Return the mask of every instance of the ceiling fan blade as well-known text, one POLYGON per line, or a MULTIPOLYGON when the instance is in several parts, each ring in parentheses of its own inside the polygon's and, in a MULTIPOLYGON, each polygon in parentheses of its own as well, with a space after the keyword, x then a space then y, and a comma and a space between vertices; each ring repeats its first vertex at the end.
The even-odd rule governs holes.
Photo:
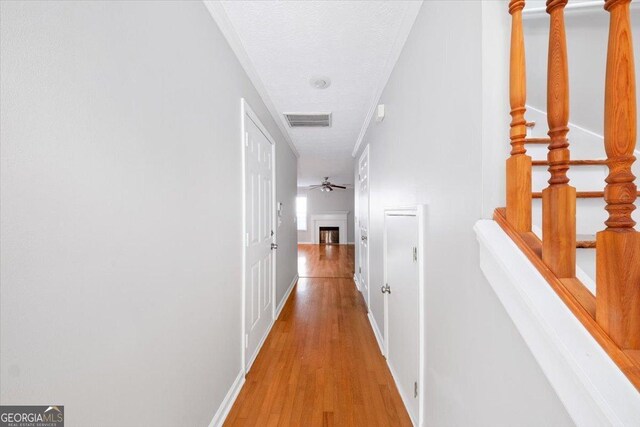
POLYGON ((348 187, 332 184, 329 186, 336 188, 345 189, 348 187))
POLYGON ((320 184, 322 185, 314 185, 308 186, 309 189, 313 189, 322 187, 324 185, 320 184))

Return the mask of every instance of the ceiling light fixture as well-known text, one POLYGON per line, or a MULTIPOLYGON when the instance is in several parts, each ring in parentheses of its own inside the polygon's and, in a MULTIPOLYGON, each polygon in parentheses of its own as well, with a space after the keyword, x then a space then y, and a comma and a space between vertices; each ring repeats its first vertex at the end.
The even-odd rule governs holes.
POLYGON ((331 80, 329 78, 323 77, 316 77, 311 79, 310 78, 310 82, 311 86, 317 89, 324 89, 328 88, 331 84, 331 80))

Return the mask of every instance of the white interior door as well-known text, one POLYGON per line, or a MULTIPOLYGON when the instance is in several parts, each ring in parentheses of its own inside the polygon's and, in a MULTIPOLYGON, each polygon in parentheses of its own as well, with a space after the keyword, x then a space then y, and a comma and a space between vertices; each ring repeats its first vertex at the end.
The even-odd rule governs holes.
POLYGON ((254 121, 251 114, 244 117, 245 129, 245 267, 244 311, 245 317, 245 366, 248 371, 260 348, 273 322, 273 295, 275 271, 274 239, 274 182, 273 178, 274 166, 274 154, 273 145, 254 121))
POLYGON ((420 373, 420 354, 419 279, 418 244, 419 229, 417 215, 389 214, 385 216, 385 265, 386 289, 385 295, 387 360, 406 407, 415 424, 418 420, 419 414, 418 381, 420 373))
POLYGON ((359 198, 358 202, 359 216, 358 220, 359 236, 358 249, 359 262, 358 279, 361 286, 361 291, 365 299, 367 306, 369 306, 369 255, 368 240, 369 218, 369 147, 367 146, 360 157, 358 167, 358 190, 359 198))

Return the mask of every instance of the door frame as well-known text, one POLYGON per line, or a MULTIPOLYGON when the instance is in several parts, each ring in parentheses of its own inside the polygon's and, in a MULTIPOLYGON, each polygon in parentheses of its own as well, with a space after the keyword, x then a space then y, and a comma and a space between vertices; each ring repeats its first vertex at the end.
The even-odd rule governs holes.
MULTIPOLYGON (((418 401, 419 409, 417 423, 413 420, 415 425, 420 426, 424 426, 424 415, 425 351, 426 332, 425 317, 425 262, 426 219, 427 208, 426 204, 406 207, 388 208, 384 209, 383 242, 383 276, 384 284, 387 284, 387 216, 416 216, 418 224, 418 252, 417 256, 418 262, 418 336, 419 356, 418 379, 418 401)), ((384 323, 383 354, 395 382, 397 383, 393 369, 389 363, 389 347, 388 294, 384 294, 384 323)), ((400 395, 404 404, 404 396, 400 395)))
MULTIPOLYGON (((367 269, 366 273, 367 295, 363 295, 365 299, 367 310, 369 313, 371 285, 370 278, 370 243, 369 238, 371 226, 371 204, 370 197, 371 193, 370 189, 371 183, 371 166, 370 147, 367 143, 358 159, 357 165, 358 175, 358 199, 360 198, 360 164, 364 156, 367 155, 367 209, 367 244, 366 248, 367 269)), ((362 219, 360 201, 358 200, 358 235, 361 240, 362 236, 360 230, 360 224, 362 219)), ((358 258, 358 266, 361 270, 361 265, 358 258)), ((360 291, 362 291, 362 283, 359 283, 360 287, 360 291)), ((360 249, 358 249, 358 253, 360 256, 360 249)), ((358 278, 361 279, 361 273, 358 278)), ((359 240, 357 245, 360 245, 359 240)))
POLYGON ((242 300, 241 341, 241 364, 244 375, 248 373, 275 321, 276 307, 276 284, 277 250, 273 251, 272 262, 272 279, 271 294, 272 306, 270 323, 264 335, 261 339, 251 360, 246 360, 247 337, 246 332, 246 315, 247 309, 246 304, 247 282, 246 272, 247 258, 247 216, 246 195, 247 191, 246 174, 246 139, 247 117, 255 124, 271 144, 272 156, 272 224, 273 233, 272 242, 277 242, 277 219, 276 170, 276 145, 275 141, 257 115, 244 98, 241 98, 241 132, 240 137, 242 165, 242 232, 241 236, 242 256, 242 287, 241 296, 242 300))

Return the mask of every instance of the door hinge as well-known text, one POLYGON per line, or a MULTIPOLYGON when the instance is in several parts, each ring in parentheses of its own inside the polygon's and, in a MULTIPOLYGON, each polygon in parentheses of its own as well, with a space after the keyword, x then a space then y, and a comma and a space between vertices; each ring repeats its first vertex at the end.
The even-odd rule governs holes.
POLYGON ((413 260, 414 262, 418 260, 417 253, 417 247, 413 247, 413 260))
POLYGON ((414 382, 414 397, 415 399, 418 395, 418 383, 416 382, 414 382))
POLYGON ((361 268, 359 265, 358 270, 359 274, 361 274, 361 268))

